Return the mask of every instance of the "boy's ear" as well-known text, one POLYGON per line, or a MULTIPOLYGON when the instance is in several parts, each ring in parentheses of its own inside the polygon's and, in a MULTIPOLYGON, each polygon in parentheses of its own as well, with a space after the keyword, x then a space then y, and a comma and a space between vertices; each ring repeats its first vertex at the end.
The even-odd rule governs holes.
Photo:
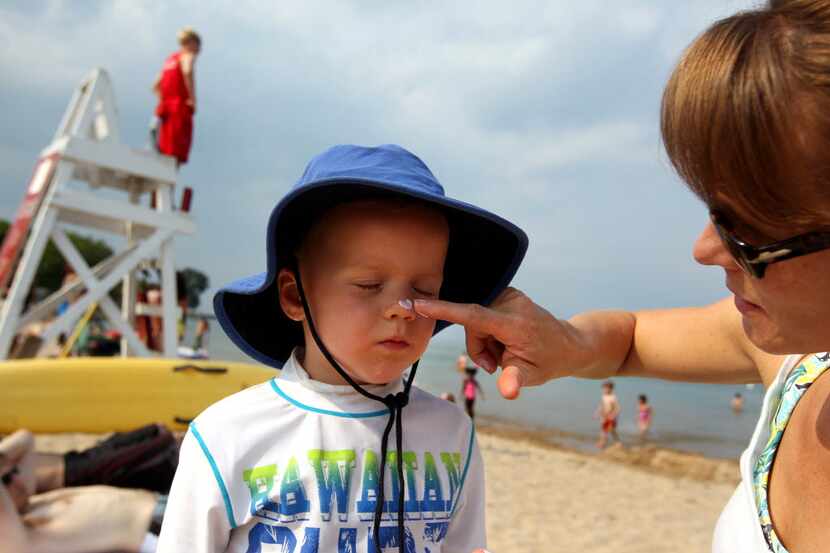
POLYGON ((305 318, 303 307, 300 299, 295 275, 291 270, 284 268, 278 272, 277 282, 279 299, 281 308, 288 318, 295 321, 303 321, 305 318))

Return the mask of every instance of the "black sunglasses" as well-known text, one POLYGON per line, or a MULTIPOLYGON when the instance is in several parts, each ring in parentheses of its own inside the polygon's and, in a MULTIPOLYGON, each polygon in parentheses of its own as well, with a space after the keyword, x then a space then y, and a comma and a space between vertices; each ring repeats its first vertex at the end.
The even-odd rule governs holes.
POLYGON ((737 238, 732 231, 733 227, 727 218, 717 211, 713 210, 709 213, 713 224, 720 238, 732 256, 741 268, 754 277, 759 279, 763 278, 768 265, 824 250, 830 248, 830 232, 811 232, 776 242, 760 246, 752 246, 737 238))

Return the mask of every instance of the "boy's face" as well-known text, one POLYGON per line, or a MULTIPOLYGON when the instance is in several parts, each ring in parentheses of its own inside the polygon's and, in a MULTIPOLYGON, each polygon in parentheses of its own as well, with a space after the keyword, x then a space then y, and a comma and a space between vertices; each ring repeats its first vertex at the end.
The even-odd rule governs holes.
MULTIPOLYGON (((437 297, 443 280, 443 272, 449 238, 448 226, 443 216, 423 207, 383 201, 363 201, 344 205, 327 212, 323 220, 312 229, 300 250, 299 259, 303 284, 317 331, 328 350, 346 371, 359 383, 380 384, 393 381, 422 355, 434 330, 434 321, 422 318, 399 304, 399 300, 437 297)), ((342 379, 327 362, 311 337, 308 325, 304 322, 306 352, 302 363, 312 378, 328 383, 342 383, 342 379)), ((284 311, 294 320, 305 320, 291 275, 285 270, 280 273, 280 300, 284 311)))

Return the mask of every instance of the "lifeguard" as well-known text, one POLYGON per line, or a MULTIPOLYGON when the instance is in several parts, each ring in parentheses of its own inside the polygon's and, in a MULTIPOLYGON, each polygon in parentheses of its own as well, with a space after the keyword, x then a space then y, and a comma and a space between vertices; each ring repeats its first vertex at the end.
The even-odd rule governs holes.
POLYGON ((192 139, 193 127, 193 115, 196 110, 196 103, 194 77, 194 66, 201 47, 201 37, 190 27, 185 27, 178 32, 177 36, 181 49, 167 58, 153 86, 153 90, 158 95, 159 102, 155 112, 160 120, 157 142, 158 152, 176 157, 178 166, 187 162, 192 139))

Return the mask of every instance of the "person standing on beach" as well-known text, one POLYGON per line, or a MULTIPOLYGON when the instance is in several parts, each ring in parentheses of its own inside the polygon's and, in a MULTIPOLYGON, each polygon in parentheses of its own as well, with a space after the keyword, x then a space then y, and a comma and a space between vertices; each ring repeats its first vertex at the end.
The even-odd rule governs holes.
POLYGON ((192 350, 197 351, 207 347, 207 338, 210 328, 208 319, 206 317, 202 317, 197 321, 192 350))
POLYGON ((596 446, 600 449, 604 449, 608 441, 609 434, 615 441, 620 442, 620 439, 616 429, 618 417, 621 410, 618 399, 614 392, 614 385, 612 381, 607 381, 602 384, 602 394, 601 399, 594 416, 600 420, 600 436, 596 446))
POLYGON ((730 405, 734 413, 737 414, 741 413, 743 410, 743 403, 744 403, 742 395, 740 393, 736 392, 731 400, 730 405))
POLYGON ((467 368, 468 364, 468 356, 462 354, 457 357, 456 362, 456 368, 458 373, 464 374, 467 368))
POLYGON ((651 425, 653 414, 653 409, 649 403, 646 395, 640 394, 638 397, 638 406, 637 423, 640 440, 645 440, 651 425))
POLYGON ((466 376, 462 383, 462 394, 465 400, 465 409, 468 415, 471 419, 475 419, 475 404, 479 392, 484 397, 483 391, 479 383, 476 378, 477 368, 473 367, 467 367, 465 370, 466 376))
POLYGON ((830 398, 830 347, 830 156, 830 0, 770 0, 762 6, 717 21, 696 38, 683 54, 664 91, 662 107, 662 137, 671 163, 710 213, 693 250, 697 262, 722 269, 731 296, 709 306, 635 311, 587 311, 561 321, 516 289, 508 289, 486 308, 425 298, 413 304, 419 315, 465 325, 471 359, 491 372, 503 366, 498 385, 504 398, 517 398, 521 388, 568 376, 597 379, 631 376, 706 383, 764 383, 766 394, 756 430, 740 461, 741 481, 714 529, 712 553, 756 552, 795 553, 826 551, 830 532, 830 417, 826 416, 830 398))
POLYGON ((197 32, 188 26, 178 32, 178 39, 180 50, 170 55, 166 60, 161 71, 153 85, 153 89, 159 100, 155 113, 160 122, 156 146, 159 152, 176 158, 178 166, 187 162, 192 141, 193 127, 193 116, 196 111, 195 81, 194 70, 196 59, 201 49, 201 39, 197 32))

